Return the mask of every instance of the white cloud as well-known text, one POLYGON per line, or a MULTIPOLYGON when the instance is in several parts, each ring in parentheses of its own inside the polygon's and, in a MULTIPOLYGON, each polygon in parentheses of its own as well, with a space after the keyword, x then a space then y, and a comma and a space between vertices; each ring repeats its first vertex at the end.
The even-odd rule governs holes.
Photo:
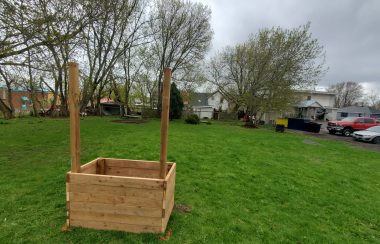
POLYGON ((215 33, 211 53, 227 45, 231 45, 246 40, 250 33, 255 33, 262 28, 276 26, 287 28, 293 28, 311 21, 311 30, 314 35, 326 49, 326 64, 330 69, 320 83, 321 86, 327 86, 342 81, 351 80, 362 83, 367 90, 380 90, 380 33, 379 29, 380 23, 380 0, 307 0, 268 0, 264 1, 260 0, 192 0, 208 5, 212 11, 212 27, 215 33))

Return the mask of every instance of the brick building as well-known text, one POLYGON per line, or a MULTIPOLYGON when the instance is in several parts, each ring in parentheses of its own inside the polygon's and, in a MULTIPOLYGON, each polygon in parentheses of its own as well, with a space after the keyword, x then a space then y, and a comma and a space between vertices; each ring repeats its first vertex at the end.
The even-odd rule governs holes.
MULTIPOLYGON (((22 89, 13 89, 12 92, 12 103, 16 114, 21 113, 28 113, 33 110, 32 105, 31 93, 29 91, 22 89)), ((37 91, 36 92, 36 96, 38 103, 37 102, 37 107, 39 110, 43 108, 48 109, 50 104, 48 92, 39 90, 37 91)), ((8 99, 8 90, 5 86, 0 86, 0 99, 3 101, 9 106, 8 99)))

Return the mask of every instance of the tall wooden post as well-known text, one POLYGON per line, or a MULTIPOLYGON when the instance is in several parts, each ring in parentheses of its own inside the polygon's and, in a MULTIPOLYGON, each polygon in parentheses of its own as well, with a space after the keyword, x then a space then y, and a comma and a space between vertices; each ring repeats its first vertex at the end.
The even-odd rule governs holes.
POLYGON ((69 101, 70 123, 70 142, 71 164, 71 172, 76 173, 80 173, 80 120, 79 116, 80 114, 79 93, 80 95, 79 88, 79 68, 77 63, 73 62, 68 62, 69 70, 69 101))
POLYGON ((166 176, 167 170, 167 154, 168 134, 169 118, 170 100, 170 96, 171 74, 171 69, 169 68, 164 68, 163 93, 162 91, 162 103, 161 126, 161 140, 160 163, 160 176, 163 180, 166 176))

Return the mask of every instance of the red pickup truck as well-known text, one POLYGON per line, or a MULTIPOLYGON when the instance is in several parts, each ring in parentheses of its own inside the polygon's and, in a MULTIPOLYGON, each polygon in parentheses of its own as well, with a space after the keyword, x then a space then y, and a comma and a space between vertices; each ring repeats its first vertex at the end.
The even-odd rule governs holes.
POLYGON ((353 131, 362 130, 364 130, 374 126, 379 125, 376 119, 367 117, 348 117, 346 118, 345 118, 340 121, 332 121, 328 122, 327 129, 328 130, 330 134, 334 134, 338 132, 343 134, 345 136, 349 136, 351 135, 353 131))

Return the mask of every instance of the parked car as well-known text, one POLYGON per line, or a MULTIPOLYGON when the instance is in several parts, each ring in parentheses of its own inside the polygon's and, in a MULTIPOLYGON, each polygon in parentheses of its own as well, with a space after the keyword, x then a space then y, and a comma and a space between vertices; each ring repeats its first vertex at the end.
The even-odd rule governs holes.
POLYGON ((338 132, 343 134, 345 136, 350 136, 354 131, 365 130, 369 128, 374 126, 379 125, 376 120, 377 119, 366 117, 348 117, 346 118, 345 118, 340 121, 332 121, 328 122, 327 129, 328 130, 330 134, 334 134, 338 132))
POLYGON ((376 144, 380 144, 380 126, 374 126, 365 130, 353 132, 353 139, 367 142, 372 142, 376 144))

